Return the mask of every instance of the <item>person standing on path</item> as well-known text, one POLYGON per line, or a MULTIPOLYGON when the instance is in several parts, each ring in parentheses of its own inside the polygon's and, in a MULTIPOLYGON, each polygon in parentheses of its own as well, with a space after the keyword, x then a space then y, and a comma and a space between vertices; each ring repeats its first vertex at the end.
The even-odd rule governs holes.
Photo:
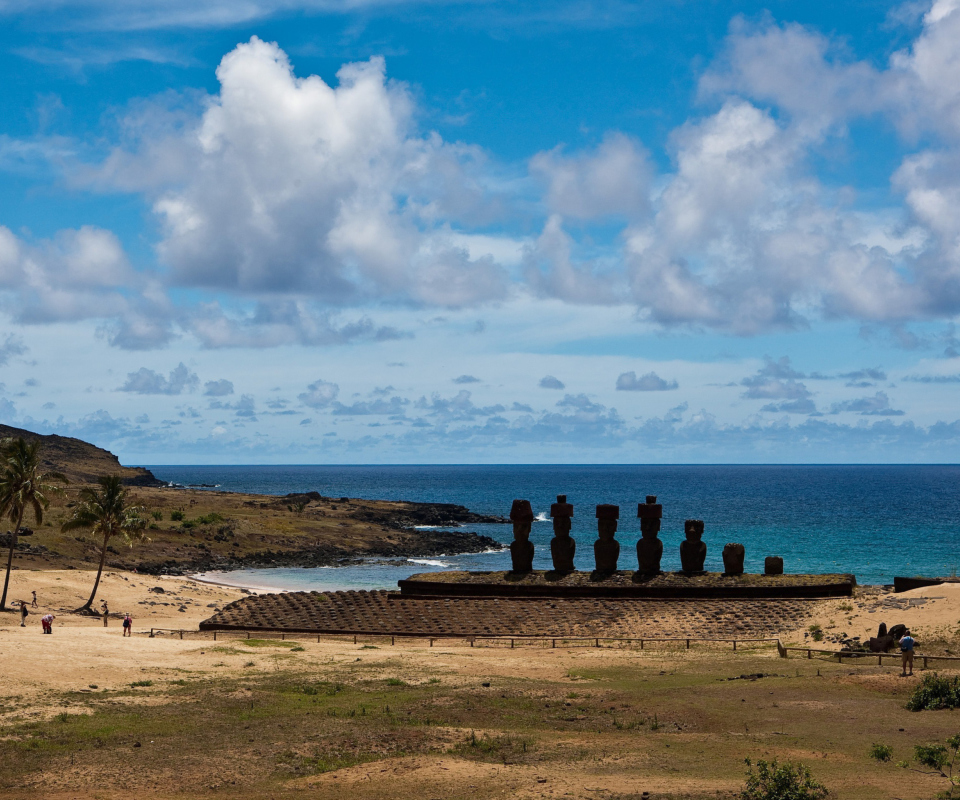
POLYGON ((912 637, 908 629, 900 640, 900 645, 902 657, 902 676, 912 676, 914 653, 916 642, 912 637), (909 666, 909 674, 907 671, 909 666))
POLYGON ((25 622, 27 616, 29 612, 25 601, 20 601, 21 627, 26 627, 25 622))
POLYGON ((36 590, 32 591, 32 605, 33 609, 38 607, 36 590))
POLYGON ((123 625, 123 637, 132 636, 132 619, 129 613, 127 613, 124 618, 122 625, 123 625))
POLYGON ((108 627, 108 620, 109 614, 108 603, 104 598, 101 605, 101 609, 104 628, 108 627))

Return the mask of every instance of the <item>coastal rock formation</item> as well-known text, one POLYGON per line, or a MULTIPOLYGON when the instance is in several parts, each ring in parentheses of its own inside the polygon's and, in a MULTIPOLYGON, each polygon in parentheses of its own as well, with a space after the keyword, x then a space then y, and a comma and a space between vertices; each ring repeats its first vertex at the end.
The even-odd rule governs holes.
POLYGON ((638 517, 640 521, 642 538, 637 542, 638 572, 642 575, 651 575, 659 573, 663 551, 663 543, 659 540, 658 535, 661 528, 662 512, 662 505, 656 503, 656 496, 646 496, 646 502, 638 505, 638 517))
POLYGON ((702 540, 704 529, 704 522, 700 520, 688 519, 685 523, 685 541, 681 543, 680 548, 681 565, 684 572, 690 573, 703 571, 707 549, 706 545, 702 540))
POLYGON ((776 556, 769 556, 765 558, 764 567, 764 575, 783 575, 783 561, 782 557, 776 556))
POLYGON ((513 524, 514 540, 510 546, 513 573, 524 573, 529 572, 533 569, 534 546, 529 540, 534 515, 529 500, 515 499, 511 507, 510 518, 513 524))
POLYGON ((724 546, 722 553, 722 557, 724 565, 724 574, 730 576, 742 575, 744 571, 745 548, 743 544, 737 543, 729 543, 724 546))
POLYGON ((594 544, 596 571, 600 573, 611 573, 616 571, 620 548, 620 544, 614 539, 618 526, 619 506, 611 504, 601 504, 596 506, 596 514, 598 529, 598 539, 594 544))
POLYGON ((573 513, 573 505, 566 502, 566 495, 558 495, 556 503, 551 505, 551 510, 550 514, 553 520, 554 537, 551 541, 551 554, 555 572, 569 572, 575 570, 574 559, 576 548, 576 542, 570 535, 573 513))

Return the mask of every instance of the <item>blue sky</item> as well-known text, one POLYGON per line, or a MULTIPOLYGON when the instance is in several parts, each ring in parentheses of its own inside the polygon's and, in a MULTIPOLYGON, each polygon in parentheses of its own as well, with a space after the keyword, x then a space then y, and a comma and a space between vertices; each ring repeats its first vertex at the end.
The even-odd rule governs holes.
POLYGON ((10 424, 89 439, 133 463, 956 462, 960 444, 960 0, 896 3, 405 2, 401 0, 225 1, 0 0, 0 418, 10 424))

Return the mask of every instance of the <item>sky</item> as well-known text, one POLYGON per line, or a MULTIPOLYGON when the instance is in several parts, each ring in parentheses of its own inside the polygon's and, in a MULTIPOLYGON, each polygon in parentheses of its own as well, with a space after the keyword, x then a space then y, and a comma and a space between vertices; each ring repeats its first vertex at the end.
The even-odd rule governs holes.
POLYGON ((960 0, 845 2, 373 0, 0 0, 0 422, 80 438, 112 450, 127 464, 620 463, 957 463, 960 448, 960 0))

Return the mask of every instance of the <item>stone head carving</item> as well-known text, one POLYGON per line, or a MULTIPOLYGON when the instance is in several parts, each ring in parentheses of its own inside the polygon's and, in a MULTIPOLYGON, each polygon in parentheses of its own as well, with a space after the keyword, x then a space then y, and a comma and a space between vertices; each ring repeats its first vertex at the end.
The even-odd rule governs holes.
POLYGON ((567 503, 566 495, 558 495, 556 503, 551 506, 551 516, 553 520, 554 537, 551 543, 551 553, 555 570, 559 572, 569 572, 575 569, 573 561, 576 549, 576 542, 570 535, 574 510, 572 504, 567 503))
POLYGON ((638 513, 637 515, 640 520, 641 533, 644 538, 656 538, 661 530, 662 509, 662 505, 656 503, 657 496, 646 496, 646 502, 638 505, 638 513))
POLYGON ((530 502, 527 500, 516 499, 513 502, 509 516, 513 524, 514 538, 518 540, 527 540, 530 534, 534 516, 530 502))
POLYGON ((517 499, 513 501, 510 513, 510 518, 513 524, 514 534, 514 540, 510 546, 513 573, 531 572, 534 553, 534 546, 529 540, 532 522, 534 518, 533 512, 529 501, 517 499))
POLYGON ((616 571, 620 549, 620 545, 614 538, 617 530, 619 514, 619 506, 610 504, 602 504, 596 506, 596 515, 598 527, 598 538, 594 545, 596 564, 596 571, 603 573, 610 573, 616 571))
POLYGON ((743 574, 744 568, 745 548, 743 544, 737 543, 729 543, 724 546, 722 553, 725 574, 730 575, 739 575, 743 574))
POLYGON ((686 572, 703 572, 707 549, 706 544, 701 541, 704 530, 704 524, 702 520, 688 520, 684 523, 685 539, 680 546, 680 552, 682 569, 686 572))

